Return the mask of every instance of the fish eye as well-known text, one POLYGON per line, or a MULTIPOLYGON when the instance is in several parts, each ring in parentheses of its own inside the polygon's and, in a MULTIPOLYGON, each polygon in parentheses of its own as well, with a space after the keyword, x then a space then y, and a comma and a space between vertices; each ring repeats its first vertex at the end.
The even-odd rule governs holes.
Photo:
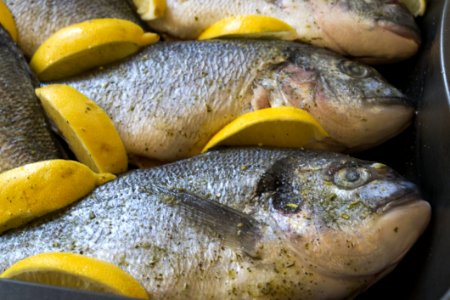
POLYGON ((360 64, 350 61, 341 61, 338 66, 339 70, 346 74, 347 75, 354 78, 364 78, 368 76, 369 74, 369 69, 366 67, 360 64))
POLYGON ((370 172, 366 168, 358 167, 346 167, 337 171, 334 175, 334 183, 338 186, 347 189, 351 189, 359 187, 363 185, 369 181, 370 177, 370 172))

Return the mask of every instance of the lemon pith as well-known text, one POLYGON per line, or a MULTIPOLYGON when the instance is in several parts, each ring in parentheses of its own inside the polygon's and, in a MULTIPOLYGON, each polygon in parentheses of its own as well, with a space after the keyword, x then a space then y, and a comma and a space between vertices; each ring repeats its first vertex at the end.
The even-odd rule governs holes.
POLYGON ((149 299, 148 295, 145 289, 130 275, 113 264, 78 254, 68 253, 44 253, 26 258, 18 262, 6 270, 0 277, 24 281, 61 286, 71 288, 77 288, 92 291, 109 293, 124 296, 142 299, 149 299))
POLYGON ((223 128, 211 138, 202 151, 202 153, 213 147, 218 145, 237 146, 255 146, 260 145, 282 147, 313 147, 315 143, 320 141, 329 135, 314 118, 307 111, 292 107, 277 107, 258 110, 245 114, 237 118, 223 128))
POLYGON ((95 19, 80 23, 74 24, 59 30, 47 39, 37 50, 31 59, 30 66, 42 81, 55 80, 75 75, 92 68, 108 64, 126 57, 136 52, 142 47, 155 42, 159 40, 159 35, 152 33, 145 33, 141 27, 131 21, 116 19, 95 19))
POLYGON ((36 93, 41 102, 46 113, 58 128, 66 140, 79 161, 87 165, 96 172, 103 172, 120 173, 127 170, 128 162, 126 150, 111 120, 103 110, 91 100, 70 86, 59 84, 55 84, 36 89, 36 93))
POLYGON ((276 38, 290 40, 294 39, 296 35, 295 29, 286 23, 278 19, 269 16, 253 15, 246 15, 242 16, 235 16, 222 19, 206 28, 200 35, 198 39, 203 40, 223 37, 228 38, 235 37, 250 38, 276 38))
POLYGON ((5 29, 11 36, 14 41, 17 42, 18 37, 18 33, 14 18, 8 7, 6 5, 2 0, 0 0, 0 25, 4 27, 5 29))
POLYGON ((84 165, 75 161, 63 160, 49 160, 25 165, 14 169, 9 170, 0 174, 0 233, 6 230, 17 227, 26 223, 31 220, 64 207, 76 201, 89 193, 97 186, 115 178, 115 176, 109 173, 97 174, 84 165))
POLYGON ((133 2, 136 7, 137 11, 140 16, 142 20, 149 21, 159 18, 164 16, 166 11, 166 0, 133 0, 133 2))

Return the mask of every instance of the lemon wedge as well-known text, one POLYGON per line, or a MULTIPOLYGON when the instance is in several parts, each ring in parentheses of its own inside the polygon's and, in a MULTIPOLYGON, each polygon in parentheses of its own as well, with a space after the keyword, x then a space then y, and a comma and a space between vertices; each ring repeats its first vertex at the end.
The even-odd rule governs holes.
POLYGON ((56 126, 68 143, 78 160, 97 172, 101 172, 120 173, 126 171, 128 166, 128 160, 125 148, 113 124, 107 113, 91 100, 70 86, 59 84, 55 84, 36 89, 36 94, 41 101, 43 107, 47 115, 56 126))
POLYGON ((17 28, 12 14, 6 5, 2 0, 0 0, 0 23, 11 36, 14 41, 17 42, 18 36, 17 28))
POLYGON ((408 9, 415 17, 419 16, 423 16, 426 10, 426 0, 401 0, 400 2, 404 4, 408 9))
POLYGON ((31 68, 38 76, 40 80, 45 81, 61 79, 78 74, 89 69, 111 63, 128 56, 136 52, 142 47, 154 43, 159 40, 159 35, 152 33, 145 33, 141 27, 130 21, 117 19, 95 19, 66 27, 58 31, 49 37, 37 50, 33 56, 30 63, 31 68))
POLYGON ((263 109, 245 114, 237 118, 228 124, 211 138, 201 152, 204 152, 218 145, 233 146, 257 146, 290 147, 302 148, 303 147, 314 148, 314 145, 329 135, 314 118, 307 111, 292 107, 276 107, 263 109))
POLYGON ((235 16, 222 19, 206 28, 200 35, 198 39, 203 40, 217 38, 251 38, 292 40, 296 38, 296 30, 286 23, 278 19, 269 16, 253 15, 244 15, 242 16, 235 16))
POLYGON ((146 21, 150 21, 164 16, 166 9, 166 0, 133 0, 133 2, 142 20, 146 21))
POLYGON ((115 178, 113 174, 106 173, 98 174, 94 173, 86 166, 76 161, 64 160, 49 160, 30 164, 6 171, 0 174, 0 233, 6 230, 20 226, 36 218, 64 207, 76 201, 91 192, 95 187, 115 178))
POLYGON ((44 253, 26 258, 16 263, 6 270, 0 277, 3 278, 58 286, 119 295, 122 296, 143 299, 149 299, 147 292, 136 279, 115 265, 96 259, 77 254, 67 253, 44 253))

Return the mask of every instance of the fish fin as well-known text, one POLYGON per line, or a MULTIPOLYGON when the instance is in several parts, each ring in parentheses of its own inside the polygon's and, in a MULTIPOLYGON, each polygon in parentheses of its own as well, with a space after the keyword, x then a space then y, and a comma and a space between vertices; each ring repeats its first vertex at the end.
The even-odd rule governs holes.
POLYGON ((255 193, 257 198, 263 200, 270 199, 273 208, 287 214, 292 213, 297 213, 301 208, 303 201, 299 192, 301 187, 295 187, 294 189, 292 185, 295 181, 291 178, 296 175, 294 169, 297 165, 292 157, 285 157, 275 161, 272 165, 261 177, 256 186, 255 193))
POLYGON ((257 257, 257 245, 262 236, 260 223, 249 215, 215 201, 203 198, 181 189, 179 190, 170 189, 160 186, 155 186, 156 190, 164 195, 161 200, 170 205, 179 207, 185 213, 187 217, 212 231, 217 234, 225 244, 239 247, 245 253, 253 257, 257 257))

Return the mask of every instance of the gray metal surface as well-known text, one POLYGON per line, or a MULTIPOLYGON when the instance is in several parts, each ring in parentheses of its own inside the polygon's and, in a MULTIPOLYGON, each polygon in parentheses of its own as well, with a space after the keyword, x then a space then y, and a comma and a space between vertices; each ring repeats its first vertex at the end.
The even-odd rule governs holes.
POLYGON ((414 180, 420 184, 423 195, 431 203, 433 210, 432 219, 428 229, 423 236, 394 271, 357 299, 404 299, 421 300, 448 299, 446 293, 450 286, 450 260, 448 256, 450 249, 450 112, 449 104, 450 100, 449 86, 450 72, 450 1, 437 1, 429 1, 429 6, 425 17, 419 21, 421 26, 424 40, 420 54, 417 58, 403 64, 401 69, 411 71, 403 73, 393 72, 392 77, 396 78, 410 96, 417 101, 417 114, 414 133, 416 144, 411 146, 414 150, 414 157, 410 162, 408 148, 402 144, 397 144, 390 148, 394 154, 400 152, 405 152, 405 158, 399 160, 400 172, 409 170, 400 168, 409 164, 414 173, 414 180))

